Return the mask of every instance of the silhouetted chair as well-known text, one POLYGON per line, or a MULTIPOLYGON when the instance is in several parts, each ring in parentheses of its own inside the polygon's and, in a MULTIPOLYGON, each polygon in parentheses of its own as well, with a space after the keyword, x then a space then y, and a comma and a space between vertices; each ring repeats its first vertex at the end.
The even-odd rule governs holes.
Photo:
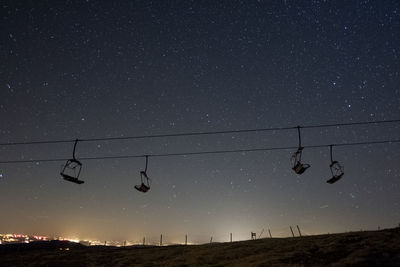
POLYGON ((303 147, 299 147, 297 151, 293 154, 291 159, 292 163, 292 170, 294 170, 299 175, 303 173, 309 168, 312 166, 309 164, 301 163, 302 154, 303 150, 303 147))
POLYGON ((297 126, 298 134, 298 138, 299 142, 297 151, 293 154, 291 159, 292 163, 292 171, 293 169, 296 173, 297 174, 303 174, 307 169, 311 167, 311 165, 309 164, 305 164, 301 163, 302 153, 304 148, 301 145, 301 137, 300 126, 297 126))
POLYGON ((333 177, 328 180, 327 179, 327 183, 332 184, 336 182, 342 178, 344 174, 343 166, 342 166, 336 161, 332 161, 332 162, 330 165, 331 172, 333 177))
POLYGON ((85 182, 83 181, 78 179, 81 172, 82 164, 82 163, 75 159, 69 159, 63 167, 60 173, 64 180, 78 184, 82 184, 85 182))
POLYGON ((305 170, 306 170, 310 167, 312 166, 308 164, 303 164, 299 161, 297 161, 296 165, 292 168, 297 174, 301 174, 305 172, 305 170))
POLYGON ((141 184, 139 185, 135 185, 134 188, 141 192, 146 193, 149 189, 150 191, 150 179, 145 171, 141 171, 140 173, 141 179, 141 184))
POLYGON ((82 184, 85 182, 79 179, 82 167, 82 163, 76 159, 75 154, 77 144, 79 140, 77 139, 76 139, 74 144, 73 151, 73 158, 66 161, 66 162, 63 166, 60 173, 64 180, 78 184, 82 184))

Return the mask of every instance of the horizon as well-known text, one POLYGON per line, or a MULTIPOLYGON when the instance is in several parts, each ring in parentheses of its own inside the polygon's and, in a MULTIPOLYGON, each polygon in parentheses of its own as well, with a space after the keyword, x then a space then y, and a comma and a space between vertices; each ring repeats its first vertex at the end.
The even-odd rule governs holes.
POLYGON ((0 233, 0 244, 5 244, 28 243, 46 241, 65 241, 73 243, 79 243, 88 246, 111 246, 116 247, 135 246, 163 246, 186 245, 204 245, 212 243, 227 243, 247 241, 262 239, 281 239, 292 238, 307 237, 329 235, 363 232, 370 232, 392 230, 400 227, 398 226, 383 228, 379 227, 376 229, 365 229, 353 230, 342 232, 313 233, 311 234, 302 232, 298 232, 297 228, 293 227, 293 234, 290 229, 288 233, 276 236, 270 236, 267 234, 259 236, 259 232, 254 240, 250 237, 239 239, 232 238, 230 241, 230 235, 228 234, 225 239, 213 239, 203 242, 189 241, 189 236, 184 235, 182 240, 172 239, 174 240, 168 240, 169 235, 162 235, 162 244, 160 245, 160 236, 157 238, 141 240, 137 239, 107 240, 84 239, 78 238, 73 238, 58 236, 42 236, 26 234, 18 234, 14 233, 10 234, 6 234, 0 233), (33 238, 33 240, 29 240, 29 242, 18 240, 22 238, 33 238), (4 241, 5 237, 14 239, 4 241), (3 238, 3 243, 1 242, 1 238, 3 238))

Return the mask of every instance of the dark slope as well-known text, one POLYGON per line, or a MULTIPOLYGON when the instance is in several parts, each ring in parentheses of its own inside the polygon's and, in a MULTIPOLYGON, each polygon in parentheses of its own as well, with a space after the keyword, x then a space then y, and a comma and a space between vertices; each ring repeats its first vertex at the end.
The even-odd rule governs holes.
POLYGON ((149 247, 126 247, 122 248, 108 247, 87 247, 72 243, 34 244, 22 244, 18 246, 12 245, 0 246, 0 266, 128 266, 134 265, 155 266, 197 266, 202 265, 225 266, 263 266, 277 265, 282 266, 289 265, 320 266, 324 265, 337 266, 349 265, 356 266, 400 266, 400 228, 385 230, 336 234, 291 238, 259 239, 261 240, 189 246, 149 247), (61 245, 64 249, 69 246, 69 250, 60 250, 61 245))

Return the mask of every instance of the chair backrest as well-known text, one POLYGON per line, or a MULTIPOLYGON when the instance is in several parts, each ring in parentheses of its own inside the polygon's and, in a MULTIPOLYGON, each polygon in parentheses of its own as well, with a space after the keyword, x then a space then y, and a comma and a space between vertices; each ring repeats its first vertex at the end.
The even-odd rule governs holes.
POLYGON ((339 162, 335 161, 331 161, 333 162, 330 165, 330 169, 333 176, 338 176, 343 175, 344 171, 343 166, 340 165, 339 162))
POLYGON ((337 163, 338 165, 338 161, 332 161, 330 165, 330 167, 332 167, 336 165, 337 163))

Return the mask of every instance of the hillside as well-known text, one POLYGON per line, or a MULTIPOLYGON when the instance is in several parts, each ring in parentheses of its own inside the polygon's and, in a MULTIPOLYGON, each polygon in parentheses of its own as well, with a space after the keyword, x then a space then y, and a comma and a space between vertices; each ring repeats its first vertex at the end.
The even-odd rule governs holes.
POLYGON ((248 241, 187 246, 147 247, 137 246, 120 248, 99 246, 95 247, 87 247, 77 244, 56 241, 33 244, 5 245, 0 245, 0 266, 95 266, 129 266, 133 265, 154 266, 197 266, 201 265, 222 266, 254 266, 277 265, 282 266, 289 265, 308 266, 312 265, 317 266, 325 265, 336 266, 351 265, 368 266, 399 266, 400 260, 400 228, 386 230, 335 234, 290 238, 270 238, 248 241), (68 246, 69 250, 65 250, 68 246))

